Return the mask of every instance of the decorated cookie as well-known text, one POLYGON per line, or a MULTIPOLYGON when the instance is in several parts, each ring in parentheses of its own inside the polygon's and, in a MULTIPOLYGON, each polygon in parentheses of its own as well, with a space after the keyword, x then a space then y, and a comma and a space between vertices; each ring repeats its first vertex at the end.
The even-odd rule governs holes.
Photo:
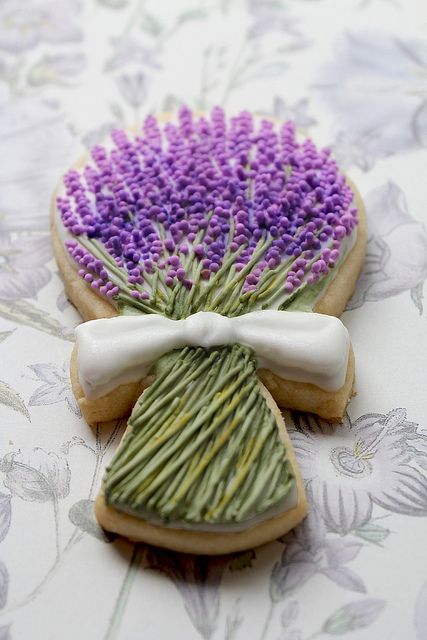
POLYGON ((126 433, 106 473, 96 504, 96 516, 103 527, 126 537, 185 552, 219 554, 251 547, 281 536, 303 519, 308 509, 303 484, 279 406, 314 412, 331 421, 340 420, 354 391, 354 359, 347 330, 338 318, 352 293, 363 261, 366 238, 363 206, 354 188, 337 167, 328 149, 318 150, 311 140, 297 141, 293 124, 254 119, 247 111, 227 120, 221 108, 214 108, 209 117, 196 117, 184 107, 175 118, 160 123, 150 115, 136 135, 114 130, 110 146, 94 148, 88 158, 66 174, 53 202, 52 229, 54 248, 67 293, 86 321, 77 328, 71 371, 73 391, 89 424, 130 415, 126 433))

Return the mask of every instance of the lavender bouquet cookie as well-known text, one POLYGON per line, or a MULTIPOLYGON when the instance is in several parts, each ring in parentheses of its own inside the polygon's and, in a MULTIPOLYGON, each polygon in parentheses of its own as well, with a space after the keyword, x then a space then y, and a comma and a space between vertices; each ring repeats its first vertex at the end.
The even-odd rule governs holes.
POLYGON ((95 509, 102 527, 130 538, 186 552, 216 554, 248 548, 278 537, 300 522, 307 510, 304 488, 283 418, 277 406, 312 411, 331 421, 340 419, 354 390, 354 359, 347 331, 338 318, 351 295, 362 265, 366 241, 364 211, 358 193, 337 167, 328 150, 318 150, 311 140, 298 141, 292 123, 277 125, 244 112, 229 120, 219 107, 207 117, 196 117, 184 107, 175 118, 160 122, 150 115, 136 134, 114 130, 110 146, 93 148, 92 155, 66 174, 55 197, 52 215, 52 238, 68 296, 87 322, 77 328, 71 372, 74 393, 89 424, 129 415, 127 431, 105 476, 95 509))

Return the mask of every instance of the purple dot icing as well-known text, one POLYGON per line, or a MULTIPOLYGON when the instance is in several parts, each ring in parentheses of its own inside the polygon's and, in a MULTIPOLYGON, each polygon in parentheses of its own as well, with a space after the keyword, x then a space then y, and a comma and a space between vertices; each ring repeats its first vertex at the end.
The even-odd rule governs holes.
POLYGON ((112 131, 113 148, 94 147, 91 152, 92 162, 81 170, 71 170, 64 177, 64 192, 57 200, 57 208, 66 229, 76 240, 66 240, 66 248, 79 267, 79 275, 104 295, 114 298, 121 290, 109 280, 107 265, 76 243, 81 236, 100 243, 117 267, 124 270, 132 298, 149 301, 149 292, 137 292, 133 287, 144 282, 142 274, 153 274, 158 270, 160 280, 168 286, 193 287, 193 281, 186 275, 187 265, 194 261, 201 270, 200 277, 207 280, 220 269, 225 259, 239 252, 233 265, 238 273, 250 261, 260 243, 267 242, 270 248, 257 255, 257 262, 244 282, 245 291, 255 289, 264 270, 274 269, 285 263, 291 263, 293 276, 284 283, 285 292, 291 293, 305 281, 311 285, 334 267, 341 254, 342 242, 357 226, 357 212, 352 191, 332 158, 329 149, 317 149, 311 140, 297 141, 294 125, 289 122, 279 126, 267 121, 256 122, 247 111, 228 119, 221 107, 215 107, 209 117, 197 118, 187 106, 178 112, 177 124, 160 125, 152 115, 146 118, 138 135, 132 139, 123 130, 112 131))
POLYGON ((184 280, 186 274, 185 269, 181 268, 178 268, 176 272, 177 279, 181 281, 184 280))
POLYGON ((169 264, 174 267, 178 267, 180 264, 180 259, 178 256, 174 255, 170 257, 169 257, 167 261, 168 263, 169 264))
POLYGON ((246 279, 246 283, 247 281, 248 285, 256 285, 258 282, 259 278, 254 274, 249 274, 247 278, 246 279))
POLYGON ((201 244, 199 244, 194 247, 194 253, 198 258, 202 258, 205 254, 205 247, 201 244))

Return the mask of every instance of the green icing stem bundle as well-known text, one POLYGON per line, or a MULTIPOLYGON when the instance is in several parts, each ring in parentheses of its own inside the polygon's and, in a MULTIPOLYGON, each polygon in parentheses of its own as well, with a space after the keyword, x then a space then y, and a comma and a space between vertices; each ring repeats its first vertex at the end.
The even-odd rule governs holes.
POLYGON ((290 490, 293 480, 274 417, 263 396, 255 373, 256 363, 250 349, 236 345, 207 351, 201 348, 176 351, 162 359, 157 366, 158 376, 152 386, 143 394, 135 407, 129 422, 129 432, 106 475, 104 486, 107 503, 147 518, 159 517, 163 520, 189 524, 242 522, 258 515, 279 504, 290 490))

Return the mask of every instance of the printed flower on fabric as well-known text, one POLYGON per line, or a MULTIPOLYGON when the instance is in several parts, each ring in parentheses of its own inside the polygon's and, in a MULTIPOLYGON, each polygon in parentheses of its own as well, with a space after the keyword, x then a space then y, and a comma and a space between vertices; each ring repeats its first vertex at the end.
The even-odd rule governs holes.
POLYGON ((123 98, 128 104, 136 109, 143 103, 146 97, 147 93, 146 83, 144 74, 140 72, 133 74, 123 74, 117 78, 117 85, 120 93, 123 98))
POLYGON ((424 225, 414 220, 408 211, 404 193, 395 183, 389 182, 369 192, 365 200, 369 223, 369 241, 364 269, 358 281, 356 291, 348 305, 349 310, 359 307, 366 301, 374 301, 394 296, 410 288, 414 302, 422 312, 422 290, 417 290, 427 278, 427 231, 424 225))
POLYGON ((309 102, 308 98, 303 98, 292 104, 288 103, 279 96, 276 96, 273 101, 273 106, 271 115, 277 120, 283 122, 290 120, 294 122, 297 130, 306 130, 318 122, 310 115, 309 102))
POLYGON ((66 402, 67 406, 75 415, 80 416, 80 411, 71 388, 69 370, 69 363, 67 362, 61 367, 51 363, 41 363, 28 366, 35 374, 38 380, 41 380, 44 384, 37 388, 31 397, 28 404, 31 406, 39 406, 55 404, 61 402, 66 402))
POLYGON ((249 38, 257 38, 275 32, 281 32, 286 34, 292 38, 295 47, 303 46, 307 43, 299 28, 298 20, 291 15, 288 8, 281 3, 275 2, 266 2, 263 0, 248 0, 248 7, 249 13, 252 19, 252 23, 248 33, 249 38))
POLYGON ((18 53, 36 46, 41 43, 62 44, 79 41, 83 35, 76 20, 80 10, 80 2, 76 0, 65 0, 61 2, 57 0, 12 0, 3 0, 0 6, 0 49, 13 53, 18 53))
POLYGON ((74 53, 70 54, 65 54, 45 55, 35 62, 31 67, 28 73, 28 83, 34 87, 38 87, 49 84, 56 84, 64 86, 71 85, 74 77, 81 73, 86 65, 86 57, 81 53, 74 53))
POLYGON ((297 430, 290 433, 304 479, 308 483, 315 505, 328 529, 342 535, 358 528, 370 520, 374 504, 394 513, 422 516, 427 515, 427 477, 415 466, 414 461, 422 462, 427 460, 427 436, 420 432, 417 425, 407 421, 405 409, 396 409, 386 414, 367 414, 360 417, 352 424, 348 417, 337 427, 309 415, 293 414, 297 430))
MULTIPOLYGON (((131 67, 140 70, 143 66, 149 69, 159 71, 162 67, 158 59, 160 52, 152 46, 147 46, 147 38, 142 38, 143 44, 137 39, 130 37, 126 39, 120 38, 112 38, 111 42, 112 48, 112 55, 107 60, 104 67, 105 73, 115 73, 125 68, 131 67)), ((149 45, 152 43, 149 39, 149 45)))
POLYGON ((52 193, 58 181, 60 169, 74 161, 78 153, 78 146, 65 124, 63 115, 59 110, 43 104, 37 100, 28 98, 11 101, 0 102, 0 145, 2 158, 8 160, 2 162, 0 177, 0 237, 4 238, 5 233, 17 232, 48 231, 48 220, 52 193))
POLYGON ((46 265, 51 256, 51 250, 49 238, 45 236, 28 237, 11 240, 8 236, 0 235, 0 299, 9 301, 35 297, 40 289, 49 282, 51 275, 46 265))
POLYGON ((53 499, 62 499, 69 495, 71 474, 66 458, 58 455, 54 452, 47 452, 39 447, 33 449, 20 450, 6 454, 0 461, 0 472, 4 485, 13 495, 30 502, 46 502, 53 499))
POLYGON ((427 143, 427 47, 425 43, 412 38, 375 32, 357 33, 347 33, 336 43, 334 59, 320 68, 316 82, 334 114, 337 124, 343 131, 352 131, 352 138, 357 146, 357 136, 375 138, 378 157, 427 143))
POLYGON ((346 170, 354 166, 366 172, 373 168, 378 157, 382 155, 380 148, 381 146, 381 136, 379 132, 372 132, 360 133, 351 131, 340 131, 337 135, 331 147, 335 158, 338 164, 341 168, 346 170))

